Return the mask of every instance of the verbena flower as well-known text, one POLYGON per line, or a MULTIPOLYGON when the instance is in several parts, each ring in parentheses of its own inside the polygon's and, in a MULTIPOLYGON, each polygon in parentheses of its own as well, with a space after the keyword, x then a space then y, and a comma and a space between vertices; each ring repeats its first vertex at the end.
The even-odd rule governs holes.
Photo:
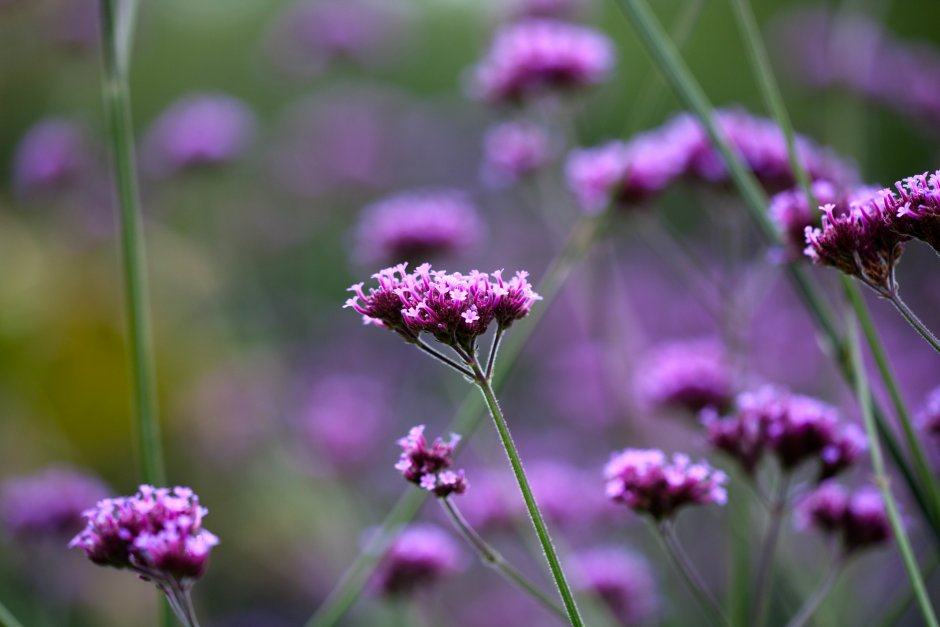
POLYGON ((606 36, 590 28, 553 20, 532 18, 506 25, 497 33, 487 54, 474 69, 473 91, 482 99, 491 102, 515 102, 544 91, 574 89, 598 83, 607 78, 614 64, 613 44, 606 36))
MULTIPOLYGON (((794 261, 801 258, 806 245, 805 234, 807 227, 816 227, 819 222, 819 213, 815 206, 811 206, 811 202, 801 187, 796 187, 775 194, 771 199, 769 210, 770 217, 776 226, 784 241, 783 257, 785 261, 794 261)), ((828 181, 814 181, 810 189, 818 204, 835 204, 841 201, 841 196, 837 187, 828 181)))
POLYGON ((477 209, 466 194, 455 190, 441 189, 428 189, 396 194, 378 201, 364 208, 356 231, 356 247, 358 257, 365 262, 387 262, 398 259, 413 260, 463 251, 477 243, 483 231, 483 226, 477 209))
POLYGON ((621 624, 629 626, 647 624, 658 612, 659 602, 655 577, 647 560, 638 553, 616 546, 611 546, 584 551, 574 556, 577 566, 575 579, 580 589, 596 596, 603 601, 621 624))
POLYGON ((384 327, 397 332, 408 341, 414 342, 423 333, 429 333, 442 343, 472 351, 477 337, 484 333, 494 320, 500 328, 508 328, 514 321, 527 316, 534 302, 541 299, 528 282, 526 272, 519 272, 509 281, 502 279, 502 270, 487 275, 473 270, 467 275, 432 270, 430 264, 422 264, 412 273, 407 273, 405 263, 382 271, 372 276, 378 281, 378 288, 370 288, 368 295, 364 291, 362 282, 349 288, 355 295, 344 304, 363 315, 364 322, 384 327))
POLYGON ((697 413, 708 406, 721 410, 727 407, 733 398, 733 374, 725 351, 719 342, 709 339, 673 342, 655 347, 640 364, 637 373, 637 393, 642 403, 651 408, 677 408, 697 413))
POLYGON ((452 537, 436 526, 425 524, 413 524, 401 532, 381 561, 370 583, 370 587, 376 592, 388 596, 406 595, 420 588, 429 586, 443 578, 456 572, 461 565, 462 557, 459 547, 452 537))
POLYGON ((460 437, 453 433, 448 443, 437 437, 430 446, 424 436, 424 424, 412 428, 406 436, 398 440, 398 444, 403 448, 399 461, 394 465, 409 482, 413 483, 441 498, 445 498, 453 494, 463 494, 469 486, 462 469, 457 471, 451 470, 453 463, 452 455, 460 437))
POLYGON ((692 463, 689 457, 683 454, 674 454, 671 461, 662 450, 627 449, 613 455, 605 468, 606 492, 608 498, 626 505, 639 514, 646 514, 659 521, 673 517, 680 508, 687 505, 716 503, 722 505, 726 502, 727 494, 724 485, 728 479, 724 473, 709 466, 706 462, 692 463))
POLYGON ((188 168, 214 166, 230 163, 242 156, 253 138, 255 131, 255 117, 247 105, 234 97, 219 93, 194 93, 181 98, 169 106, 152 125, 145 140, 144 156, 152 170, 159 174, 167 174, 188 168))
POLYGON ((502 123, 489 129, 484 137, 483 148, 484 163, 483 168, 483 176, 485 181, 497 186, 509 184, 532 174, 542 168, 552 156, 552 143, 549 134, 537 125, 522 121, 502 123))
POLYGON ((87 136, 82 128, 74 122, 59 118, 48 118, 32 126, 20 140, 13 156, 13 183, 18 192, 27 193, 59 189, 75 182, 89 166, 90 158, 90 149, 87 136))
POLYGON ((80 530, 84 522, 83 513, 89 504, 105 497, 108 491, 104 483, 93 475, 65 466, 51 466, 34 474, 8 478, 0 487, 0 515, 6 528, 16 537, 26 539, 57 538, 63 535, 71 535, 80 530))
POLYGON ((912 176, 895 183, 894 190, 885 190, 882 194, 885 210, 888 214, 888 222, 893 231, 902 237, 915 238, 927 243, 940 254, 940 171, 912 176))
POLYGON ((891 529, 884 503, 880 494, 876 489, 866 486, 851 493, 841 486, 827 481, 802 500, 796 511, 797 526, 804 529, 813 527, 828 535, 840 537, 843 553, 848 554, 885 542, 891 535, 891 529))
POLYGON ((102 499, 94 508, 85 511, 86 528, 69 543, 69 547, 77 547, 83 550, 91 561, 99 565, 130 569, 146 580, 152 581, 168 593, 176 588, 188 589, 206 570, 210 550, 219 543, 217 536, 202 528, 202 519, 209 511, 199 505, 198 498, 189 487, 157 488, 143 484, 135 496, 102 499))

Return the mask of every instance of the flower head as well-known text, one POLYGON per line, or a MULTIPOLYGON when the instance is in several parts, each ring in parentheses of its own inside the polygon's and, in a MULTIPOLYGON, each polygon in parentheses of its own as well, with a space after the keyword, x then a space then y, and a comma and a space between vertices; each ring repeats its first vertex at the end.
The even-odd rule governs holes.
POLYGON ((527 122, 506 122, 493 127, 487 131, 483 143, 484 163, 483 174, 485 179, 495 185, 508 184, 532 174, 544 166, 552 156, 552 142, 547 132, 538 126, 527 122))
POLYGON ((696 413, 707 407, 722 409, 729 405, 733 397, 733 376, 723 347, 716 341, 706 339, 671 343, 656 347, 640 366, 637 377, 637 392, 642 402, 650 407, 674 407, 696 413))
POLYGON ((894 231, 903 237, 914 238, 924 241, 940 254, 940 170, 933 173, 926 173, 909 177, 895 184, 893 193, 889 190, 884 190, 882 194, 885 210, 889 215, 889 224, 894 231))
POLYGON ((891 537, 891 529, 884 503, 879 492, 871 487, 863 487, 851 493, 844 488, 832 482, 825 482, 813 492, 803 499, 796 510, 796 523, 801 528, 814 527, 828 535, 840 535, 843 553, 847 554, 882 543, 891 537))
POLYGON ((380 261, 385 262, 397 259, 413 260, 443 254, 462 251, 478 242, 484 229, 476 208, 465 194, 455 190, 438 190, 430 189, 397 194, 380 200, 366 207, 362 213, 357 230, 357 243, 358 257, 366 262, 380 261))
POLYGON ((716 503, 720 505, 726 503, 727 493, 723 486, 728 479, 724 473, 709 466, 706 462, 692 463, 689 457, 683 454, 674 454, 671 460, 660 450, 627 449, 621 452, 613 454, 604 471, 607 484, 606 491, 608 498, 626 505, 638 513, 651 515, 657 521, 673 517, 679 508, 686 505, 716 503))
POLYGON ((434 493, 438 498, 444 498, 452 494, 463 494, 467 489, 469 484, 465 478, 463 470, 454 471, 450 469, 453 464, 452 455, 460 437, 453 433, 448 443, 438 438, 429 446, 424 436, 424 424, 412 428, 406 436, 398 440, 398 444, 403 448, 399 461, 395 464, 395 468, 401 471, 406 480, 434 493))
POLYGON ((623 625, 645 625, 657 612, 659 603, 654 575, 648 562, 643 556, 620 547, 612 546, 585 551, 575 556, 579 575, 576 581, 580 589, 594 594, 604 602, 623 625))
POLYGON ((189 487, 157 488, 143 484, 135 496, 102 499, 95 508, 84 511, 87 527, 71 541, 69 546, 81 548, 93 563, 119 568, 127 568, 160 585, 180 584, 187 587, 205 572, 210 551, 218 542, 218 537, 202 528, 202 519, 209 511, 199 505, 198 498, 189 487))
POLYGON ((19 142, 13 157, 13 181, 16 188, 25 193, 61 188, 76 181, 89 162, 89 147, 84 131, 75 123, 65 119, 51 118, 42 121, 31 127, 19 142))
POLYGON ((414 524, 405 529, 393 543, 379 565, 371 581, 371 588, 382 595, 397 596, 411 593, 416 589, 432 584, 440 579, 457 571, 461 563, 461 554, 458 546, 452 537, 436 526, 423 524, 414 524))
POLYGON ((88 504, 105 497, 108 489, 99 478, 66 466, 51 466, 35 474, 7 479, 0 488, 0 517, 10 532, 16 537, 27 538, 59 537, 66 534, 71 535, 81 528, 84 520, 82 515, 88 504))
POLYGON ((474 70, 474 91, 484 100, 491 102, 515 102, 541 91, 577 88, 601 82, 609 75, 614 63, 613 45, 608 38, 595 30, 555 20, 531 18, 506 25, 496 34, 490 49, 474 70))
POLYGON ((821 484, 812 492, 801 500, 795 512, 795 523, 799 529, 817 528, 825 533, 830 534, 839 532, 842 528, 849 499, 849 492, 841 485, 832 481, 828 481, 821 484))
MULTIPOLYGON (((812 206, 802 188, 797 187, 780 192, 772 197, 769 208, 770 219, 774 222, 784 241, 784 260, 789 261, 799 260, 805 247, 805 232, 807 227, 814 227, 818 225, 819 213, 812 206)), ((827 181, 814 181, 811 190, 816 201, 821 204, 834 204, 842 201, 837 187, 827 181)))

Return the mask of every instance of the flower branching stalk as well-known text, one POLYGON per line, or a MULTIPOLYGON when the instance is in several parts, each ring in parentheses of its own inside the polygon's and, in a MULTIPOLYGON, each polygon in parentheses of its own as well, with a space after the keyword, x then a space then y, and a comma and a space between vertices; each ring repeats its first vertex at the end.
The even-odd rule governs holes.
POLYGON ((791 481, 791 475, 787 472, 779 481, 775 496, 770 503, 768 526, 761 544, 755 581, 754 592, 754 602, 751 620, 751 624, 758 626, 765 624, 770 584, 772 577, 773 567, 779 543, 783 522, 786 517, 789 501, 789 489, 791 481))
POLYGON ((841 556, 834 559, 822 583, 817 586, 814 593, 810 596, 794 617, 787 623, 786 627, 802 627, 809 621, 828 595, 839 576, 844 569, 846 563, 845 556, 841 556))
POLYGON ((674 520, 665 519, 654 526, 667 554, 675 567, 682 577, 684 582, 699 604, 701 608, 709 617, 710 624, 717 625, 730 625, 718 602, 709 590, 703 579, 682 547, 675 530, 674 520))

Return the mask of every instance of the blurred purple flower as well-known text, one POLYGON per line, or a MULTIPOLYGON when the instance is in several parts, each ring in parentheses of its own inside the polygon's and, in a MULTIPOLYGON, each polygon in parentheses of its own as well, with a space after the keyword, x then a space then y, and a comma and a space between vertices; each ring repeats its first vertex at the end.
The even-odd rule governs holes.
POLYGON ((477 243, 481 238, 484 228, 477 209, 466 194, 456 190, 440 189, 427 189, 400 193, 382 199, 363 209, 356 232, 357 257, 365 263, 386 263, 403 260, 414 262, 441 255, 463 251, 477 243))
POLYGON ((377 593, 388 596, 397 596, 410 594, 416 590, 433 584, 439 580, 458 571, 462 563, 462 554, 458 545, 452 537, 438 527, 427 524, 412 524, 401 532, 382 559, 370 582, 370 588, 377 593))
POLYGON ((651 408, 678 408, 695 414, 708 406, 721 410, 729 405, 733 397, 733 377, 725 350, 719 342, 711 339, 701 339, 663 344, 654 348, 639 366, 637 377, 637 392, 642 403, 651 408))
MULTIPOLYGON (((819 213, 811 204, 802 188, 797 187, 780 192, 772 197, 769 208, 770 218, 775 224, 784 241, 783 261, 796 261, 802 257, 805 246, 805 232, 807 227, 814 227, 818 225, 819 213)), ((812 194, 819 204, 833 204, 841 201, 838 189, 831 182, 819 180, 812 183, 812 194)))
POLYGON ((868 486, 859 489, 850 494, 844 487, 827 481, 802 500, 797 509, 795 518, 798 528, 805 529, 814 527, 828 535, 837 535, 841 536, 842 550, 846 555, 884 542, 891 537, 891 529, 883 499, 877 490, 868 486))
POLYGON ((424 436, 424 424, 412 428, 406 437, 399 439, 398 443, 403 450, 395 468, 401 472, 406 480, 434 493, 438 498, 445 498, 453 494, 463 494, 469 486, 462 469, 457 471, 449 470, 453 464, 452 454, 460 438, 457 434, 452 434, 450 440, 446 443, 439 437, 429 446, 424 436))
POLYGON ((88 138, 84 130, 75 122, 61 118, 47 118, 31 127, 21 139, 13 157, 13 183, 15 188, 22 193, 32 193, 60 189, 78 181, 87 170, 92 160, 88 138))
POLYGON ((552 145, 551 138, 545 130, 534 124, 522 121, 502 123, 489 129, 484 138, 483 149, 484 155, 483 176, 484 180, 494 186, 507 185, 534 173, 543 167, 552 156, 552 145))
POLYGON ((711 467, 706 462, 692 463, 687 455, 675 453, 670 461, 662 450, 627 449, 621 452, 613 454, 604 471, 607 497, 616 502, 623 503, 639 514, 647 514, 657 521, 673 517, 682 506, 715 503, 723 506, 728 494, 723 486, 727 480, 726 474, 711 467))
POLYGON ((935 440, 940 439, 940 386, 931 391, 927 396, 917 415, 918 426, 935 440))
POLYGON ((108 492, 107 486, 97 477, 67 466, 55 465, 33 474, 8 478, 0 487, 0 518, 13 536, 24 539, 56 538, 76 533, 84 523, 83 512, 89 505, 105 497, 108 492))
POLYGON ((610 73, 614 64, 614 51, 612 42, 602 33, 585 27, 552 20, 533 18, 505 25, 495 36, 489 50, 473 71, 472 92, 489 103, 517 102, 542 91, 580 88, 602 82, 610 73))
POLYGON ((189 94, 172 103, 149 128, 144 143, 144 156, 150 169, 156 174, 165 175, 181 170, 192 168, 223 165, 235 161, 243 155, 254 138, 256 122, 253 112, 241 101, 227 94, 205 92, 189 94))
POLYGON ((794 521, 798 529, 805 530, 814 527, 827 534, 833 534, 839 532, 843 524, 849 499, 849 494, 846 488, 834 481, 826 481, 821 484, 812 492, 802 499, 795 511, 794 521))
POLYGON ((577 586, 583 591, 596 596, 604 602, 622 625, 631 626, 648 624, 658 612, 659 602, 654 576, 647 560, 637 553, 615 546, 583 551, 575 556, 577 586))

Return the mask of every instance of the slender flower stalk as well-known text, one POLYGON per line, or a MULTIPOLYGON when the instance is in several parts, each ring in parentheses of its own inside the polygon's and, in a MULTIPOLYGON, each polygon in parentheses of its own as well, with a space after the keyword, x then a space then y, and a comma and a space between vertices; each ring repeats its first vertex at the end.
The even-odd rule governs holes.
POLYGON ((869 449, 876 483, 881 492, 895 541, 900 552, 909 578, 914 589, 923 618, 929 627, 938 627, 938 623, 908 537, 904 529, 885 468, 872 411, 872 400, 862 362, 860 346, 857 329, 857 321, 854 316, 848 319, 849 330, 848 337, 851 359, 857 373, 856 384, 856 393, 870 443, 869 449))
POLYGON ((791 475, 787 472, 779 481, 776 495, 770 505, 769 523, 762 542, 759 557, 754 589, 754 604, 752 609, 751 624, 758 626, 765 624, 769 585, 772 578, 773 565, 788 504, 788 495, 791 479, 791 475))
POLYGON ((17 619, 4 604, 0 601, 0 623, 5 627, 23 627, 23 624, 17 620, 17 619))
POLYGON ((910 308, 902 298, 896 288, 889 294, 888 299, 895 307, 902 316, 935 351, 940 352, 940 340, 934 334, 919 318, 910 308))
POLYGON ((495 570, 512 583, 517 586, 539 603, 564 621, 568 621, 568 616, 564 608, 559 605, 541 590, 510 563, 493 547, 483 539, 469 523, 463 515, 452 498, 446 497, 438 500, 450 520, 457 529, 478 554, 485 565, 495 570))
POLYGON ((662 541, 668 555, 677 570, 682 576, 684 582, 705 612, 709 615, 711 624, 730 624, 724 615, 720 605, 708 589, 700 575, 683 549, 678 539, 672 521, 666 520, 656 525, 657 534, 662 541))
POLYGON ((141 224, 141 214, 128 80, 130 44, 134 1, 123 3, 123 10, 119 14, 116 0, 101 0, 103 58, 104 62, 104 98, 113 158, 114 174, 119 206, 121 250, 134 396, 136 423, 142 478, 144 482, 159 485, 166 484, 158 417, 144 240, 141 224))
POLYGON ((816 587, 815 591, 800 609, 796 615, 787 623, 786 627, 801 627, 807 623, 828 595, 838 577, 842 571, 845 564, 845 560, 841 558, 836 558, 833 562, 828 571, 823 582, 816 587))

